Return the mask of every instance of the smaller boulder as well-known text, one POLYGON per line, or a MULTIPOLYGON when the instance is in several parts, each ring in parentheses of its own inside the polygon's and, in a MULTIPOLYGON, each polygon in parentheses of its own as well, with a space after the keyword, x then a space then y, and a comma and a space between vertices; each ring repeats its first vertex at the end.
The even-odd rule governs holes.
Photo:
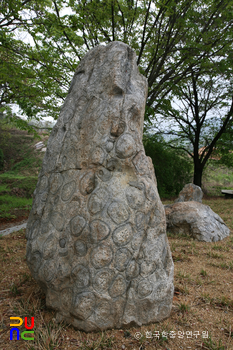
POLYGON ((186 184, 179 194, 179 196, 175 201, 175 203, 179 202, 183 202, 194 201, 202 203, 202 199, 203 195, 202 189, 198 186, 191 183, 187 184, 186 184))
POLYGON ((172 233, 177 234, 187 234, 196 239, 200 241, 211 242, 215 242, 223 239, 227 237, 230 233, 229 229, 219 215, 212 211, 210 207, 201 203, 194 201, 186 202, 175 203, 165 208, 166 217, 167 225, 167 230, 172 233))

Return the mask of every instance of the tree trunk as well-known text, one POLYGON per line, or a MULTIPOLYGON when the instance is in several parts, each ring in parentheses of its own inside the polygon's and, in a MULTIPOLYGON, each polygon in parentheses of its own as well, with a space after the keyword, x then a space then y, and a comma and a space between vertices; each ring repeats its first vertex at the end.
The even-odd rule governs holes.
POLYGON ((194 171, 193 184, 194 184, 200 187, 202 186, 202 179, 203 167, 199 165, 198 167, 195 163, 194 165, 194 171))

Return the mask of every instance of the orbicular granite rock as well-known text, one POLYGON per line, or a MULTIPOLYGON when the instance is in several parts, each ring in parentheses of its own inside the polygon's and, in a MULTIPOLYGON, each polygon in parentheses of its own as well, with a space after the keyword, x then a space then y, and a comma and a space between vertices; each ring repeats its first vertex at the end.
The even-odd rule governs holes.
POLYGON ((212 211, 210 207, 201 203, 194 201, 186 202, 175 203, 166 207, 165 208, 167 223, 167 228, 169 232, 176 234, 186 234, 200 241, 211 242, 215 242, 223 239, 227 237, 230 233, 229 229, 219 215, 212 211))
POLYGON ((89 51, 80 63, 72 81, 71 86, 58 120, 51 133, 35 193, 34 200, 27 227, 27 261, 33 276, 46 291, 46 305, 57 310, 57 320, 66 322, 84 331, 91 331, 145 324, 162 320, 170 315, 173 296, 173 264, 166 234, 165 212, 157 191, 156 181, 151 159, 146 157, 142 142, 144 112, 147 94, 147 80, 138 72, 135 53, 131 48, 121 42, 114 42, 106 46, 100 46, 89 51))
POLYGON ((191 183, 187 184, 186 184, 179 194, 179 197, 175 200, 175 204, 177 202, 196 201, 202 203, 202 199, 203 195, 202 189, 198 186, 191 183))

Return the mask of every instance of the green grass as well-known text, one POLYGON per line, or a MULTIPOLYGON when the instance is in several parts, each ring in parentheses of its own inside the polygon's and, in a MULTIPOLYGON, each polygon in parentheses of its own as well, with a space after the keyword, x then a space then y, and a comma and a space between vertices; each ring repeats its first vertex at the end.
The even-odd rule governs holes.
POLYGON ((205 349, 214 350, 226 350, 226 348, 223 344, 221 339, 219 339, 218 343, 212 340, 211 333, 207 339, 204 339, 203 344, 205 347, 205 349))
POLYGON ((224 258, 223 254, 213 253, 215 252, 210 251, 208 253, 207 251, 207 256, 211 258, 220 259, 224 259, 224 258))
POLYGON ((42 163, 42 160, 35 157, 29 156, 26 155, 26 158, 21 161, 17 163, 12 166, 12 171, 14 172, 18 172, 23 169, 28 169, 36 167, 38 168, 41 167, 42 163))
POLYGON ((208 195, 221 196, 221 190, 224 189, 233 189, 233 169, 222 165, 218 165, 215 161, 210 161, 207 167, 205 168, 203 178, 203 184, 205 191, 208 195))
POLYGON ((182 313, 188 312, 190 310, 190 306, 189 305, 184 303, 180 303, 178 306, 178 310, 182 313))
POLYGON ((207 276, 207 274, 206 270, 202 269, 200 273, 203 277, 207 276))
POLYGON ((6 184, 0 184, 0 193, 4 191, 10 191, 10 190, 6 184))
POLYGON ((25 209, 29 210, 31 208, 32 204, 32 198, 22 198, 14 196, 12 196, 5 194, 7 195, 2 195, 0 198, 0 217, 9 218, 13 216, 14 217, 10 212, 13 209, 25 209))
POLYGON ((19 188, 24 190, 27 198, 31 198, 36 186, 38 180, 37 176, 20 176, 10 172, 8 172, 0 175, 0 192, 5 190, 9 191, 13 188, 19 188))

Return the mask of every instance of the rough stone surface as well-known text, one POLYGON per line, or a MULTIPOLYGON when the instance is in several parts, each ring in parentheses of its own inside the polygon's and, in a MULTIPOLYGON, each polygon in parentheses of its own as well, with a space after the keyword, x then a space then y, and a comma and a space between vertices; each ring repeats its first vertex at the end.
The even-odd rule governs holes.
POLYGON ((146 324, 159 321, 169 316, 171 310, 173 295, 173 264, 166 234, 165 211, 158 194, 153 166, 150 158, 146 157, 142 141, 144 112, 147 93, 147 79, 139 74, 134 51, 124 43, 114 42, 106 46, 99 46, 89 51, 79 65, 72 81, 70 89, 57 122, 52 131, 34 195, 34 200, 27 227, 27 261, 33 276, 45 290, 47 306, 57 310, 57 320, 67 322, 84 331, 92 331, 146 324))
POLYGON ((177 234, 188 234, 194 238, 200 241, 211 242, 215 242, 223 239, 229 235, 230 231, 222 219, 208 206, 195 201, 191 201, 189 202, 185 202, 175 203, 165 208, 167 224, 167 230, 172 233, 177 234))
POLYGON ((179 194, 179 197, 175 200, 175 204, 177 202, 196 201, 202 203, 202 199, 203 195, 202 189, 198 186, 191 183, 187 184, 186 184, 179 194))

